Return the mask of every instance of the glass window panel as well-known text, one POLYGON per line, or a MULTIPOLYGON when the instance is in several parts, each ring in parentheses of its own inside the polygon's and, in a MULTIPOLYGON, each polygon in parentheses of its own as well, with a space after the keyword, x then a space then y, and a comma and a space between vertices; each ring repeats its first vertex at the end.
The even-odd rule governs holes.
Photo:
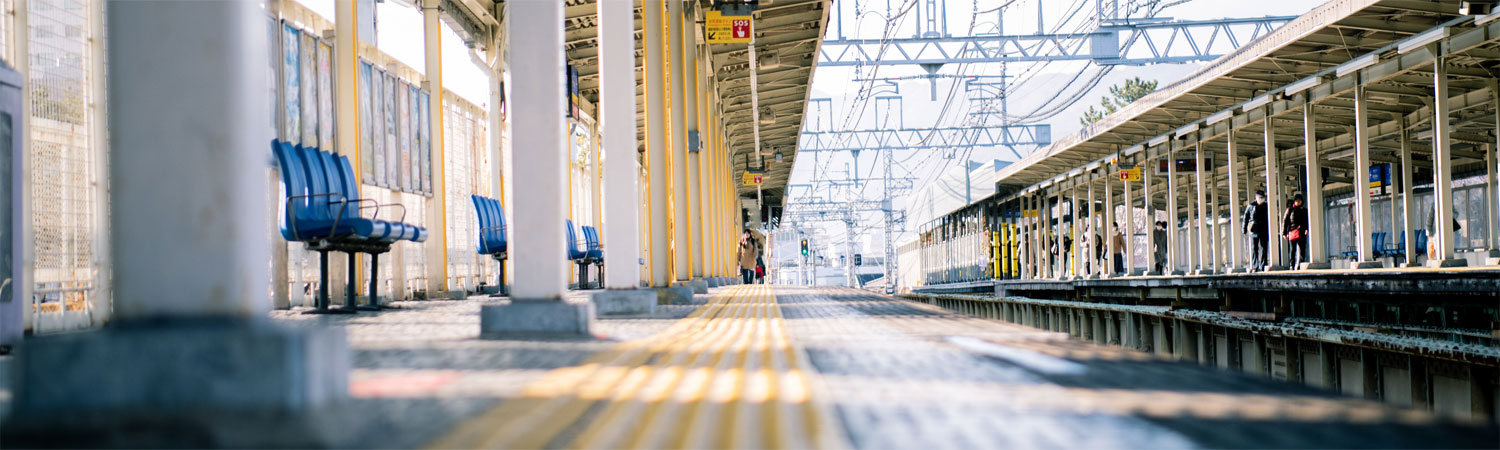
POLYGON ((385 102, 384 77, 384 72, 372 67, 371 74, 371 91, 370 100, 372 104, 370 113, 372 117, 371 122, 371 137, 372 143, 370 149, 373 154, 375 185, 385 187, 389 187, 389 180, 386 169, 387 163, 386 148, 384 136, 385 132, 385 121, 384 106, 385 102))
POLYGON ((319 119, 318 121, 319 141, 324 148, 329 149, 334 148, 334 89, 332 82, 333 77, 332 68, 332 47, 325 41, 319 41, 317 58, 319 119))
POLYGON ((360 126, 359 133, 360 144, 359 148, 362 178, 365 184, 379 184, 375 182, 376 167, 374 162, 376 153, 374 149, 372 136, 374 129, 371 96, 371 80, 372 68, 368 62, 361 60, 358 66, 358 75, 359 79, 358 94, 360 126))
POLYGON ((410 175, 411 155, 410 137, 409 89, 404 81, 396 86, 398 99, 397 122, 398 127, 397 134, 398 147, 400 152, 399 157, 400 164, 398 170, 399 184, 402 191, 412 192, 410 175))
POLYGON ((316 42, 310 34, 302 33, 299 51, 299 76, 301 124, 301 142, 306 146, 325 148, 318 140, 317 131, 318 124, 317 109, 317 97, 316 84, 317 80, 315 54, 316 50, 316 42))
POLYGON ((300 142, 301 134, 300 87, 298 82, 299 78, 299 64, 300 32, 287 24, 283 29, 283 97, 285 113, 285 122, 282 135, 284 139, 294 142, 300 142))
POLYGON ((420 172, 420 150, 419 101, 419 91, 413 86, 406 84, 408 95, 407 139, 409 143, 411 153, 409 166, 411 185, 410 192, 422 192, 420 172))
POLYGON ((384 133, 383 138, 386 157, 386 167, 387 185, 392 189, 399 189, 399 178, 397 172, 399 165, 399 152, 396 137, 396 91, 395 78, 388 72, 383 74, 384 84, 383 94, 384 92, 383 123, 384 133))
POLYGON ((430 95, 426 92, 422 92, 420 96, 420 134, 422 143, 420 161, 421 167, 422 191, 429 194, 433 193, 433 189, 431 181, 431 170, 432 160, 431 151, 432 145, 430 133, 431 124, 430 95))

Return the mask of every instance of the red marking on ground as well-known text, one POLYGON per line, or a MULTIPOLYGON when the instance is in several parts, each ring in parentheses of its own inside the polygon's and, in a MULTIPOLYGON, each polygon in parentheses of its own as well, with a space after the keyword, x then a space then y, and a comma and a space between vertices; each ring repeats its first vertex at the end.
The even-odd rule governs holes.
POLYGON ((428 395, 440 388, 454 381, 461 374, 453 371, 409 373, 386 375, 376 375, 366 378, 352 381, 350 388, 350 395, 357 397, 408 397, 428 395))

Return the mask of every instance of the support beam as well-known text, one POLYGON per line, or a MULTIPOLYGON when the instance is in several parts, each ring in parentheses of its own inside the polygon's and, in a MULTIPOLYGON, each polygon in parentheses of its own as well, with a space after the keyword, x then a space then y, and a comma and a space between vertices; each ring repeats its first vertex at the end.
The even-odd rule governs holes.
MULTIPOLYGON (((445 167, 443 113, 442 99, 444 95, 441 52, 441 0, 423 0, 424 48, 426 79, 431 87, 429 108, 431 116, 429 135, 433 140, 431 146, 431 169, 433 186, 440 187, 445 186, 445 167)), ((425 213, 425 221, 429 235, 425 249, 427 291, 430 296, 448 290, 446 225, 446 197, 439 188, 439 193, 428 202, 425 213)), ((357 130, 352 130, 347 139, 340 135, 340 142, 357 142, 357 130)), ((349 62, 352 71, 353 57, 353 43, 349 49, 349 62)), ((352 102, 356 96, 350 95, 341 97, 352 102)), ((348 78, 353 84, 353 74, 348 78)))
POLYGON ((565 224, 568 202, 566 132, 562 99, 564 95, 563 26, 563 4, 555 2, 517 1, 505 3, 509 47, 506 52, 513 85, 513 110, 526 113, 511 115, 514 144, 514 218, 509 256, 523 263, 515 265, 515 279, 510 304, 484 305, 481 309, 480 333, 485 338, 520 336, 589 336, 594 310, 591 303, 569 303, 564 301, 570 267, 565 259, 565 224))
POLYGON ((645 88, 646 168, 648 179, 649 198, 646 204, 649 210, 647 224, 650 230, 648 253, 648 283, 653 287, 667 287, 670 283, 669 219, 670 213, 668 202, 668 127, 666 98, 666 75, 668 67, 666 59, 666 11, 664 2, 648 1, 643 3, 644 30, 643 34, 644 58, 643 68, 645 88))
MULTIPOLYGON (((1455 237, 1453 228, 1454 214, 1452 179, 1453 162, 1450 136, 1452 131, 1450 102, 1448 94, 1449 81, 1446 55, 1435 59, 1433 65, 1434 102, 1433 107, 1433 150, 1435 205, 1434 219, 1429 230, 1429 235, 1437 239, 1437 249, 1428 265, 1440 267, 1466 266, 1466 262, 1455 254, 1455 237)), ((1439 54, 1437 45, 1432 45, 1431 50, 1433 54, 1439 54)))
POLYGON ((1268 208, 1268 243, 1266 251, 1267 268, 1271 270, 1282 270, 1286 268, 1281 257, 1281 240, 1282 230, 1279 215, 1282 210, 1283 184, 1281 171, 1282 167, 1280 151, 1276 146, 1276 138, 1273 118, 1267 118, 1264 122, 1265 129, 1264 136, 1266 185, 1265 190, 1268 208))
POLYGON ((603 242, 608 244, 605 259, 604 288, 609 289, 629 289, 639 287, 639 266, 636 260, 640 250, 640 207, 637 163, 635 78, 633 52, 634 42, 632 5, 628 2, 598 2, 600 42, 600 124, 604 153, 604 193, 603 242))
POLYGON ((1324 214, 1325 204, 1323 192, 1322 161, 1318 154, 1317 121, 1314 104, 1310 103, 1303 108, 1305 161, 1307 186, 1305 194, 1305 203, 1308 213, 1308 232, 1306 236, 1308 248, 1308 262, 1303 268, 1311 270, 1331 268, 1325 244, 1327 230, 1324 225, 1324 214))
POLYGON ((1182 252, 1178 251, 1178 210, 1177 199, 1178 195, 1177 164, 1175 164, 1175 156, 1168 147, 1167 154, 1167 163, 1168 171, 1166 195, 1168 215, 1167 226, 1167 263, 1163 270, 1163 274, 1180 274, 1176 268, 1181 264, 1182 252))
POLYGON ((1245 244, 1243 232, 1243 218, 1240 213, 1244 200, 1241 195, 1244 188, 1240 176, 1242 162, 1239 155, 1236 129, 1230 127, 1227 133, 1227 172, 1230 208, 1229 209, 1230 225, 1229 260, 1227 271, 1232 273, 1242 271, 1244 260, 1241 253, 1245 244))
MULTIPOLYGON (((1402 126, 1400 130, 1400 154, 1401 178, 1403 190, 1402 194, 1403 226, 1405 235, 1403 253, 1406 257, 1405 267, 1417 267, 1418 254, 1426 250, 1416 247, 1416 240, 1415 231, 1420 225, 1416 204, 1414 189, 1412 146, 1409 128, 1402 126)), ((1399 119, 1404 125, 1407 119, 1399 119)))
POLYGON ((1382 265, 1377 261, 1373 252, 1373 236, 1374 225, 1371 215, 1371 198, 1367 184, 1363 181, 1368 179, 1371 164, 1370 159, 1369 99, 1363 86, 1354 88, 1355 98, 1355 149, 1354 190, 1356 195, 1355 218, 1356 243, 1358 259, 1355 263, 1355 268, 1378 268, 1382 265))
MULTIPOLYGON (((700 280, 704 275, 704 246, 701 215, 703 209, 700 189, 702 140, 700 121, 702 94, 702 68, 698 58, 699 48, 697 34, 698 27, 696 17, 698 8, 694 2, 681 13, 681 54, 684 61, 684 113, 685 123, 682 133, 686 145, 683 153, 686 170, 686 184, 681 191, 685 193, 684 202, 680 207, 686 215, 687 241, 690 263, 690 274, 693 280, 700 280)), ((703 283, 705 292, 707 284, 703 283)))
POLYGON ((1210 248, 1214 245, 1209 235, 1209 218, 1214 216, 1209 210, 1207 198, 1208 190, 1212 183, 1212 173, 1211 168, 1206 176, 1205 174, 1207 164, 1202 143, 1196 143, 1194 147, 1196 178, 1196 203, 1198 211, 1197 241, 1199 245, 1198 253, 1199 263, 1197 267, 1199 274, 1212 274, 1213 261, 1210 248))
POLYGON ((667 205, 671 231, 672 277, 674 283, 690 281, 692 276, 689 209, 687 129, 686 124, 687 109, 686 94, 689 85, 685 72, 685 54, 684 35, 691 23, 683 23, 684 3, 680 1, 667 1, 667 57, 669 61, 668 84, 670 96, 669 121, 667 134, 669 150, 667 159, 670 196, 667 205))

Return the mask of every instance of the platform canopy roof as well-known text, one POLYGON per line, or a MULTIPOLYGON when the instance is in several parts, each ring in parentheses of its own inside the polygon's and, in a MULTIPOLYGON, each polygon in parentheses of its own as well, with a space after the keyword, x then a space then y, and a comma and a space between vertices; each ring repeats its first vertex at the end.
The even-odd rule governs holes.
MULTIPOLYGON (((1280 95, 1288 86, 1318 75, 1321 82, 1343 77, 1335 68, 1375 52, 1381 62, 1398 57, 1397 42, 1447 24, 1454 26, 1453 34, 1475 27, 1474 20, 1462 20, 1460 0, 1330 0, 1271 33, 1249 43, 1091 125, 1040 150, 999 172, 997 179, 1001 197, 1073 172, 1117 153, 1128 154, 1139 144, 1175 137, 1176 133, 1232 108, 1235 114, 1263 99, 1285 101, 1289 97, 1280 95)), ((1412 127, 1431 125, 1432 65, 1428 64, 1386 78, 1369 86, 1371 124, 1406 118, 1412 127)), ((1485 91, 1500 55, 1491 41, 1447 58, 1452 95, 1485 91)), ((1346 135, 1354 124, 1353 89, 1344 88, 1316 101, 1319 141, 1346 135)), ((1492 113, 1484 104, 1456 104, 1454 144, 1494 142, 1483 122, 1467 116, 1492 113)), ((1302 114, 1280 114, 1300 110, 1300 102, 1290 110, 1273 110, 1272 125, 1280 151, 1300 146, 1303 140, 1302 114)), ((1320 144, 1319 152, 1331 152, 1324 166, 1338 170, 1352 167, 1352 151, 1339 151, 1353 143, 1337 140, 1320 144)), ((1264 142, 1263 116, 1254 117, 1259 126, 1244 126, 1237 131, 1237 143, 1259 150, 1264 142)), ((1376 163, 1393 157, 1395 150, 1389 132, 1372 138, 1376 163)), ((1205 146, 1212 156, 1225 157, 1225 139, 1221 136, 1205 146)), ((1425 139, 1418 128, 1412 132, 1418 143, 1425 139)), ((1456 168, 1460 173, 1470 161, 1459 160, 1456 168)), ((1284 163, 1300 164, 1298 157, 1293 156, 1284 163)), ((1454 151, 1461 160, 1465 152, 1454 151)))

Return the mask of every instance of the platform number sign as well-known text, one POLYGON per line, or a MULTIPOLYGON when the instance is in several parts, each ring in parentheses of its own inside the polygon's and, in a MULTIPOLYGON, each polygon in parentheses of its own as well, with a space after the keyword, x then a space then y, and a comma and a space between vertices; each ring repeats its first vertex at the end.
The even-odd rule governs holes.
POLYGON ((718 11, 711 10, 706 13, 705 20, 705 35, 709 44, 746 44, 750 43, 753 31, 753 16, 724 16, 718 11))

